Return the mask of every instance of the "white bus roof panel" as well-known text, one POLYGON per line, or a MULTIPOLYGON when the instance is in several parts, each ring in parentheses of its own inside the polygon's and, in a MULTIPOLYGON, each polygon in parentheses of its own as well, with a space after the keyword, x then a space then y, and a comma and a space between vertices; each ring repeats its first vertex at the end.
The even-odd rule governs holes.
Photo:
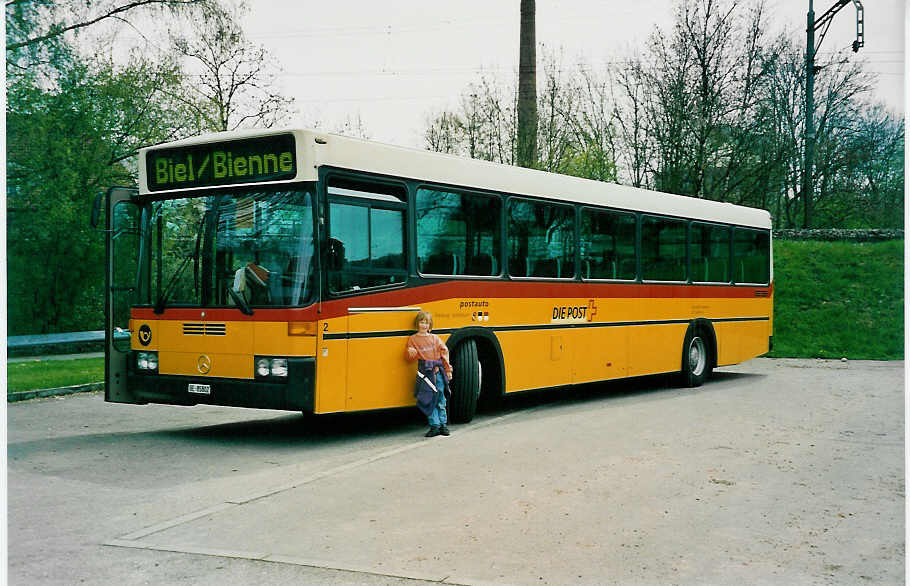
POLYGON ((659 192, 611 183, 596 181, 422 150, 396 146, 309 130, 274 129, 265 131, 245 131, 211 134, 140 150, 140 193, 149 193, 145 180, 145 154, 148 150, 235 140, 286 133, 292 133, 296 139, 297 161, 297 176, 292 181, 314 181, 318 179, 318 168, 324 166, 366 172, 436 184, 448 185, 502 193, 544 198, 561 201, 712 221, 767 229, 771 229, 771 216, 766 210, 659 192))

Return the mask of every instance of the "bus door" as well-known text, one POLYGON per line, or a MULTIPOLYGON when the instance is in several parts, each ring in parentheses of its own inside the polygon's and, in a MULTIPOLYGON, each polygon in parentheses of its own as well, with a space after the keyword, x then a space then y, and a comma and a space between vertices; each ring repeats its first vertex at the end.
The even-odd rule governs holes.
POLYGON ((417 309, 381 306, 380 294, 404 286, 408 277, 406 258, 406 190, 402 184, 360 177, 330 176, 326 183, 327 228, 325 242, 326 290, 329 296, 350 298, 345 315, 330 319, 321 326, 324 344, 320 348, 320 368, 331 363, 331 377, 321 370, 319 378, 332 382, 331 390, 319 384, 320 392, 329 391, 319 398, 319 412, 364 410, 413 404, 414 365, 405 361, 405 342, 414 329, 413 322, 417 309))
POLYGON ((140 263, 142 238, 141 234, 142 212, 137 202, 137 190, 128 188, 112 188, 107 193, 106 221, 105 225, 106 243, 105 314, 105 400, 111 402, 140 403, 127 388, 127 364, 131 344, 130 319, 130 306, 137 302, 137 295, 145 286, 147 271, 143 271, 140 263))
POLYGON ((315 409, 317 413, 328 413, 344 411, 347 394, 347 379, 348 321, 347 316, 341 316, 317 321, 318 338, 317 355, 316 400, 315 409))
POLYGON ((413 392, 416 368, 414 362, 406 361, 406 341, 414 331, 414 320, 419 307, 376 307, 349 307, 348 323, 347 374, 347 393, 345 407, 348 411, 406 406, 415 404, 413 392))

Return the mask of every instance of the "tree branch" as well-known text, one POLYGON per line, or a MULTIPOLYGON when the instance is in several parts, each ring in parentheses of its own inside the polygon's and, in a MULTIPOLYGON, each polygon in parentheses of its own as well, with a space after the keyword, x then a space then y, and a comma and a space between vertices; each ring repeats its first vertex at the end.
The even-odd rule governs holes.
MULTIPOLYGON (((135 8, 157 4, 162 5, 187 5, 201 3, 206 3, 210 0, 134 0, 133 2, 120 6, 89 20, 65 26, 59 23, 51 26, 49 33, 7 45, 5 50, 10 51, 40 43, 59 36, 67 32, 84 28, 126 12, 135 8)), ((7 3, 7 8, 12 4, 7 3)), ((17 2, 22 0, 13 0, 17 2)))

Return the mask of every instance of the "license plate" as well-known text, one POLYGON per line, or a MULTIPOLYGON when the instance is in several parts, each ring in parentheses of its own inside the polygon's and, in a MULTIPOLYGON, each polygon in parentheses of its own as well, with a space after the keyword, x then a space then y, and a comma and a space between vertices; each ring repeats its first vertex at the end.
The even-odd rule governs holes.
POLYGON ((211 385, 188 383, 188 392, 196 394, 211 395, 211 385))

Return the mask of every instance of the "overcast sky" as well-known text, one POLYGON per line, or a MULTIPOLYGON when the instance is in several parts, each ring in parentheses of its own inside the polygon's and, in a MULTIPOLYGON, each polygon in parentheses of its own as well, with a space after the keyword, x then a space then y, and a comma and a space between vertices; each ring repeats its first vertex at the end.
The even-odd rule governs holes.
MULTIPOLYGON (((278 81, 284 93, 295 98, 303 124, 320 120, 320 126, 330 130, 359 115, 372 139, 408 146, 423 147, 422 134, 428 114, 456 106, 460 93, 484 71, 496 72, 508 80, 518 68, 519 0, 402 0, 370 1, 254 0, 244 26, 251 39, 270 50, 284 70, 278 81)), ((674 3, 670 0, 537 0, 538 62, 542 55, 541 46, 562 52, 565 65, 584 61, 593 65, 623 57, 644 46, 646 38, 656 25, 669 31, 674 3)), ((865 46, 856 57, 868 61, 867 71, 879 73, 876 96, 898 112, 904 112, 905 0, 865 0, 865 46)), ((805 38, 807 0, 767 0, 772 34, 788 28, 805 38)), ((849 47, 856 36, 856 10, 851 2, 837 14, 820 50, 828 52, 849 47)), ((815 0, 816 15, 821 16, 836 0, 815 0)))

